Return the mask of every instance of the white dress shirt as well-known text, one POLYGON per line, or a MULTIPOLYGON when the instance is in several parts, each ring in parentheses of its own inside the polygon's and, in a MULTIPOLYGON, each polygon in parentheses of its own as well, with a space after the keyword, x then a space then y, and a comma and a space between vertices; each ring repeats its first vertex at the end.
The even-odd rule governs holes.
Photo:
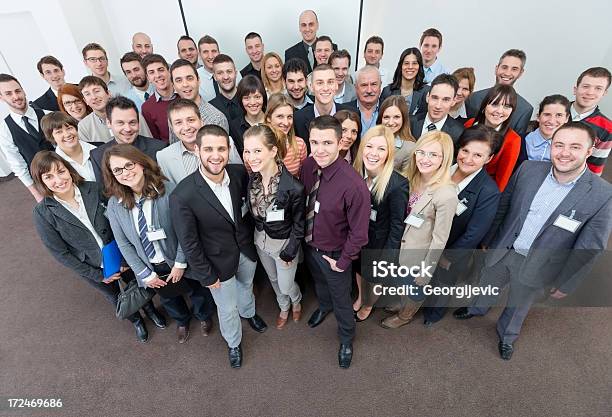
POLYGON ((226 170, 224 168, 222 181, 220 184, 216 183, 211 180, 203 173, 200 167, 200 173, 208 184, 215 195, 228 213, 231 219, 235 221, 234 217, 233 206, 229 187, 230 181, 229 175, 228 175, 226 170))
MULTIPOLYGON (((427 114, 424 121, 421 133, 421 136, 428 132, 427 128, 432 122, 429 118, 428 114, 427 114)), ((441 131, 443 126, 447 119, 448 115, 442 119, 434 124, 436 127, 436 131, 441 131)))
MULTIPOLYGON (((457 194, 461 193, 474 178, 479 174, 482 169, 482 167, 475 172, 471 174, 458 183, 456 185, 457 190, 457 194)), ((458 168, 458 164, 453 164, 455 165, 452 165, 450 171, 452 177, 458 168)))
POLYGON ((93 236, 100 249, 102 249, 104 245, 103 241, 94 228, 92 223, 88 216, 85 205, 84 205, 81 193, 78 187, 74 186, 74 198, 78 204, 78 208, 74 208, 65 201, 56 196, 54 196, 55 199, 81 222, 90 232, 93 236))
POLYGON ((90 159, 90 154, 91 150, 95 149, 96 147, 86 142, 79 140, 83 153, 82 158, 82 163, 77 162, 65 153, 60 147, 56 147, 56 153, 65 160, 87 181, 96 181, 93 168, 92 163, 90 159))
POLYGON ((214 87, 214 81, 213 74, 207 71, 203 65, 202 67, 198 68, 197 71, 199 78, 200 85, 199 90, 201 96, 206 102, 210 101, 216 97, 216 93, 214 87))
POLYGON ((575 108, 573 103, 570 108, 571 118, 572 121, 580 121, 589 116, 594 112, 596 108, 594 108, 586 112, 582 113, 578 113, 575 108))

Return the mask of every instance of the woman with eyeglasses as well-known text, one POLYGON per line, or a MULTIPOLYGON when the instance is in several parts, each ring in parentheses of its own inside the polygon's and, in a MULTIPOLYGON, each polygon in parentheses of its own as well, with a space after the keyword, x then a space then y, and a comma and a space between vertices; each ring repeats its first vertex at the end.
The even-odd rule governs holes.
POLYGON ((78 121, 80 121, 86 116, 92 112, 92 110, 86 103, 77 85, 66 83, 58 90, 58 104, 60 111, 61 111, 71 116, 78 121))
MULTIPOLYGON (((132 270, 125 268, 105 278, 103 270, 102 248, 114 239, 110 225, 106 215, 106 200, 99 185, 94 182, 84 181, 74 168, 53 151, 41 151, 36 154, 31 165, 31 173, 35 186, 45 198, 35 206, 33 213, 35 227, 43 243, 56 260, 74 272, 85 282, 103 295, 106 300, 116 307, 118 296, 120 292, 118 280, 127 282, 135 278, 132 270)), ((148 341, 148 333, 142 316, 137 312, 126 319, 133 323, 139 342, 148 341)), ((143 308, 146 314, 159 328, 167 326, 164 317, 158 313, 150 301, 143 308)))
MULTIPOLYGON (((399 264, 410 268, 423 265, 432 266, 428 271, 433 272, 442 252, 446 245, 458 204, 457 192, 451 178, 451 166, 453 158, 453 141, 449 135, 440 131, 430 131, 419 138, 404 174, 408 179, 410 186, 409 202, 405 212, 405 227, 402 238, 399 264)), ((381 326, 388 329, 397 328, 409 323, 425 298, 421 287, 429 282, 428 274, 422 273, 415 276, 409 276, 401 279, 401 285, 410 285, 417 289, 415 293, 402 297, 401 305, 397 313, 383 320, 381 326)))
POLYGON ((189 325, 191 313, 182 295, 189 295, 193 306, 194 316, 201 321, 202 330, 206 336, 211 330, 214 305, 210 291, 198 282, 189 278, 189 271, 172 222, 169 205, 169 197, 175 186, 163 176, 159 167, 154 161, 132 145, 118 144, 107 149, 103 158, 103 175, 106 191, 110 198, 108 204, 108 217, 120 251, 134 272, 140 286, 155 289, 159 295, 161 303, 170 316, 177 322, 177 335, 178 343, 185 343, 189 336, 189 325))

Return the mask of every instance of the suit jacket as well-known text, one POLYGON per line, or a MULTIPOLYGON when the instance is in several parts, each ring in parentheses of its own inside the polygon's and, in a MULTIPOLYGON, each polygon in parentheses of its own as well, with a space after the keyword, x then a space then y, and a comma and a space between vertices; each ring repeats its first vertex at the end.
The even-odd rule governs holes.
POLYGON ((419 228, 406 223, 401 243, 400 264, 409 266, 418 265, 423 261, 427 265, 436 265, 447 242, 458 202, 455 184, 446 184, 433 189, 427 188, 411 210, 411 214, 419 215, 424 221, 419 228))
MULTIPOLYGON (((606 248, 612 227, 612 185, 587 170, 544 224, 534 240, 519 274, 520 280, 526 286, 540 288, 551 284, 566 294, 573 291, 590 270, 597 256, 606 248), (580 221, 580 225, 574 233, 554 225, 560 214, 569 217, 573 214, 573 219, 580 221)), ((500 261, 513 246, 522 229, 534 197, 551 169, 551 163, 540 161, 525 161, 516 171, 502 195, 493 224, 482 243, 490 248, 485 261, 487 266, 493 265, 500 261)))
MULTIPOLYGON (((301 59, 305 62, 308 69, 308 73, 312 73, 312 66, 308 59, 308 53, 304 47, 304 43, 301 39, 298 43, 289 48, 285 52, 285 62, 292 58, 297 58, 301 59)), ((314 56, 314 50, 313 52, 313 58, 314 56)))
POLYGON ((252 220, 249 213, 242 217, 242 206, 246 204, 248 180, 246 169, 241 165, 227 165, 226 172, 230 179, 229 186, 232 200, 234 221, 229 215, 204 178, 199 170, 185 178, 176 188, 170 197, 170 207, 179 242, 192 271, 192 279, 198 280, 203 286, 213 285, 217 280, 225 281, 233 277, 237 271, 241 252, 255 262, 257 258, 254 242, 252 220))
POLYGON ((181 142, 176 142, 157 152, 156 156, 158 165, 159 165, 162 172, 167 178, 175 184, 177 184, 185 178, 188 174, 185 170, 182 158, 181 142))
POLYGON ((54 111, 59 111, 58 98, 55 94, 51 88, 50 88, 41 96, 32 102, 33 106, 34 107, 45 110, 54 111))
MULTIPOLYGON (((127 208, 114 196, 109 199, 108 206, 108 216, 115 239, 124 258, 135 274, 140 286, 145 286, 142 280, 153 272, 153 267, 146 254, 138 233, 131 210, 127 208)), ((167 238, 157 241, 162 249, 165 261, 172 268, 175 262, 185 263, 185 257, 179 244, 171 218, 169 203, 169 196, 175 188, 174 184, 166 182, 164 195, 152 201, 152 207, 151 214, 153 223, 148 226, 153 226, 157 229, 163 229, 167 238)), ((187 268, 184 277, 189 278, 191 273, 187 268)))
MULTIPOLYGON (((308 104, 303 108, 295 112, 294 113, 294 126, 296 135, 304 140, 308 150, 308 154, 310 154, 309 133, 309 128, 310 122, 315 119, 314 104, 308 104)), ((358 112, 356 106, 353 106, 348 103, 344 104, 336 103, 335 105, 337 111, 344 110, 350 110, 358 112)))
MULTIPOLYGON (((459 138, 464 131, 464 127, 461 123, 454 119, 449 115, 446 120, 441 130, 442 131, 450 135, 452 139, 455 146, 456 147, 459 138)), ((417 140, 421 135, 426 115, 427 114, 423 114, 418 117, 411 119, 411 130, 413 135, 417 140)))
MULTIPOLYGON (((420 89, 413 92, 409 108, 409 113, 410 117, 425 114, 427 111, 427 106, 426 97, 431 88, 429 85, 425 85, 420 89)), ((392 89, 390 84, 389 86, 384 87, 381 93, 380 101, 381 103, 390 96, 395 95, 401 95, 401 89, 392 89)))
MULTIPOLYGON (((533 112, 533 107, 522 96, 517 93, 517 107, 511 116, 510 127, 522 138, 526 137, 528 124, 531 119, 533 112)), ((490 89, 484 89, 471 94, 465 102, 466 110, 468 119, 477 116, 479 110, 483 100, 488 93, 490 89)))
MULTIPOLYGON (((98 283, 103 280, 101 252, 100 248, 89 229, 53 197, 46 197, 35 206, 33 211, 34 223, 41 240, 55 259, 84 278, 98 283)), ((102 194, 102 189, 96 182, 83 182, 79 188, 88 216, 95 230, 105 245, 113 240, 112 231, 106 215, 105 199, 102 194)))
MULTIPOLYGON (((132 145, 140 150, 155 161, 157 152, 166 147, 166 143, 160 140, 138 135, 135 139, 132 145)), ((119 143, 113 138, 112 140, 92 150, 90 154, 90 157, 97 183, 103 183, 102 170, 102 161, 105 150, 119 143)))
POLYGON ((368 242, 364 249, 375 249, 396 250, 400 248, 401 241, 405 226, 404 222, 406 209, 408 202, 409 185, 407 180, 397 172, 393 171, 381 202, 377 202, 374 195, 371 196, 371 202, 372 210, 376 210, 376 221, 370 218, 368 234, 368 242))

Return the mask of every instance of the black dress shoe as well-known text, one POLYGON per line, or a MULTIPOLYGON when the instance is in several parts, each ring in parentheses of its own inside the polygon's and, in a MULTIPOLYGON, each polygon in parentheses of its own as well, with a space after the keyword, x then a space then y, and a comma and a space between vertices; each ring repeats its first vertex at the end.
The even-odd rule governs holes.
POLYGON ((505 360, 510 360, 512 356, 513 352, 513 345, 508 343, 504 343, 500 341, 498 345, 498 349, 500 354, 500 357, 505 360))
POLYGON ((167 325, 166 320, 164 316, 156 310, 151 302, 146 304, 143 308, 146 316, 154 323, 157 328, 164 329, 167 325))
POLYGON ((230 347, 228 350, 229 356, 229 360, 231 368, 240 368, 242 363, 242 352, 241 345, 238 346, 233 348, 230 347))
POLYGON ((148 332, 142 319, 138 319, 132 323, 136 331, 136 334, 139 342, 144 343, 148 342, 148 332))
POLYGON ((475 316, 474 315, 470 313, 467 307, 463 307, 459 308, 453 312, 453 316, 457 319, 462 320, 466 320, 471 318, 475 316))
POLYGON ((267 326, 263 319, 256 314, 252 317, 250 318, 246 318, 251 328, 256 331, 260 333, 263 333, 267 328, 267 326))
POLYGON ((338 353, 339 367, 345 369, 349 368, 350 366, 353 354, 353 349, 352 344, 341 344, 338 353))
POLYGON ((329 313, 330 312, 323 312, 319 309, 318 309, 313 312, 313 313, 308 321, 308 323, 309 327, 313 328, 321 324, 329 313))

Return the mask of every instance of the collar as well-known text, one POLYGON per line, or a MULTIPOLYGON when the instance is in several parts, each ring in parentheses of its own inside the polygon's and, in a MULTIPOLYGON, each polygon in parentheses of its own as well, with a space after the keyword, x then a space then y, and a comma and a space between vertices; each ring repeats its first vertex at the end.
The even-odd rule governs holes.
MULTIPOLYGON (((483 168, 481 167, 480 169, 473 173, 468 176, 458 183, 456 184, 457 192, 458 194, 465 189, 474 178, 481 172, 483 168)), ((451 176, 455 173, 458 168, 458 164, 455 164, 451 166, 450 172, 451 176)))
POLYGON ((202 66, 201 68, 202 70, 200 75, 209 80, 213 78, 213 73, 211 73, 207 70, 205 66, 202 66))
MULTIPOLYGON (((442 128, 446 121, 448 117, 448 115, 447 114, 444 118, 433 124, 435 125, 437 130, 441 132, 442 128)), ((427 112, 424 122, 423 127, 424 128, 425 128, 431 124, 432 122, 429 118, 429 116, 427 112)))
MULTIPOLYGON (((91 150, 95 149, 96 147, 87 142, 80 140, 78 142, 80 145, 82 149, 83 157, 83 161, 84 163, 89 159, 91 150)), ((55 150, 56 153, 63 158, 72 161, 74 160, 69 156, 58 146, 57 146, 55 150)))
POLYGON ((196 156, 197 156, 194 151, 190 151, 190 150, 186 148, 181 140, 178 141, 180 150, 182 155, 186 152, 190 153, 196 156))
MULTIPOLYGON (((310 47, 311 49, 314 44, 314 42, 311 44, 309 44, 303 40, 302 39, 302 44, 305 50, 306 50, 307 52, 310 47)), ((313 53, 314 55, 314 50, 313 53)))
MULTIPOLYGON (((80 207, 82 207, 83 202, 81 193, 79 189, 80 188, 73 184, 75 201, 76 200, 80 207)), ((57 201, 64 206, 68 206, 68 203, 55 195, 52 197, 57 201)))
POLYGON ((533 134, 534 140, 533 145, 535 148, 550 144, 551 140, 552 139, 547 139, 543 137, 539 128, 532 132, 534 133, 533 134))
POLYGON ((587 171, 587 167, 585 167, 581 173, 573 180, 567 183, 561 183, 554 177, 553 169, 552 165, 549 173, 547 177, 551 179, 556 185, 573 187, 581 178, 585 173, 587 171))
POLYGON ((22 118, 23 116, 27 116, 29 120, 36 121, 37 126, 38 124, 38 119, 35 110, 29 105, 28 104, 26 111, 23 115, 16 113, 11 110, 8 111, 10 115, 16 123, 20 123, 22 122, 22 118))
POLYGON ((155 89, 154 93, 156 102, 163 101, 170 101, 176 98, 177 96, 176 92, 173 91, 172 95, 168 99, 164 99, 159 93, 156 89, 155 89))
POLYGON ((317 169, 321 169, 321 176, 325 178, 326 181, 330 181, 339 170, 346 161, 338 156, 335 161, 331 164, 324 168, 320 168, 316 163, 313 166, 313 173, 315 173, 317 169))
POLYGON ((114 77, 110 71, 107 71, 109 75, 109 80, 107 84, 109 84, 113 83, 117 84, 118 82, 117 78, 114 77))
POLYGON ((212 190, 214 190, 220 187, 229 187, 230 181, 229 175, 226 170, 227 169, 222 170, 224 175, 221 184, 216 183, 208 178, 202 171, 201 164, 199 170, 199 171, 201 175, 207 183, 212 190))
MULTIPOLYGON (((380 103, 380 96, 379 99, 377 102, 375 107, 373 111, 373 114, 377 112, 378 112, 380 103)), ((357 107, 360 113, 361 113, 362 108, 358 99, 356 101, 357 107)))
POLYGON ((570 108, 571 117, 572 121, 580 121, 594 113, 594 112, 598 110, 598 106, 586 112, 582 113, 578 113, 575 109, 575 102, 573 102, 570 108))
POLYGON ((334 99, 342 98, 344 96, 346 88, 346 82, 347 81, 343 82, 342 89, 338 94, 334 96, 334 99))
POLYGON ((467 119, 467 114, 465 104, 465 102, 463 102, 459 108, 454 112, 451 109, 451 112, 449 114, 454 118, 460 117, 464 119, 467 119))
POLYGON ((437 70, 441 69, 441 65, 439 60, 437 57, 433 64, 429 67, 425 67, 424 65, 424 70, 427 72, 434 72, 437 70))
MULTIPOLYGON (((336 104, 333 100, 332 103, 332 108, 330 114, 332 117, 336 112, 336 104)), ((320 114, 318 111, 317 106, 313 103, 314 114, 315 118, 320 116, 320 114)))

